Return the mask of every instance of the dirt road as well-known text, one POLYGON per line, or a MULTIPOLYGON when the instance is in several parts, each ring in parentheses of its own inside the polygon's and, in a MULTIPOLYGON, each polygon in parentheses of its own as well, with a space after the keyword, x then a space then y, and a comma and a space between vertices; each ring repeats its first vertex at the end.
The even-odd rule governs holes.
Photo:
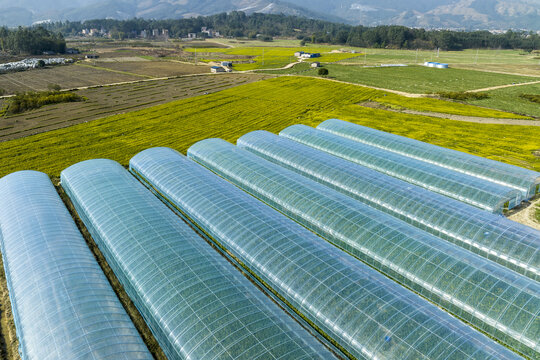
POLYGON ((535 214, 537 206, 540 206, 540 196, 539 196, 527 205, 522 208, 508 216, 509 219, 520 223, 534 228, 540 231, 540 223, 535 220, 535 214))
POLYGON ((534 82, 519 83, 515 84, 511 84, 496 86, 486 88, 471 90, 465 92, 469 92, 472 93, 479 92, 483 92, 487 91, 500 89, 504 88, 513 87, 519 86, 536 84, 540 83, 540 81, 532 81, 534 82))

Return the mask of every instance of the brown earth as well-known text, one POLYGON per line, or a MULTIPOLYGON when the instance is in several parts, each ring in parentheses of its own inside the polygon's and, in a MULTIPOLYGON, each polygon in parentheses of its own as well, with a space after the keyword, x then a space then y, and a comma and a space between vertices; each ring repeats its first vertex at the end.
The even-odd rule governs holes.
POLYGON ((191 74, 198 74, 207 73, 210 71, 209 66, 196 65, 172 61, 120 61, 118 62, 101 62, 98 64, 100 67, 107 68, 112 70, 119 71, 141 75, 156 77, 167 77, 191 74))
POLYGON ((250 74, 206 74, 202 75, 190 75, 181 77, 165 79, 147 80, 117 85, 90 88, 74 91, 78 94, 87 98, 85 102, 66 103, 51 105, 17 115, 0 118, 0 142, 36 134, 81 123, 116 114, 133 111, 172 101, 219 91, 228 88, 271 77, 270 75, 250 74))
POLYGON ((509 219, 536 229, 540 231, 540 223, 535 219, 535 214, 537 207, 540 207, 540 196, 538 196, 529 202, 523 204, 518 208, 512 211, 508 215, 509 219))
POLYGON ((69 89, 78 87, 98 85, 118 82, 139 80, 142 77, 98 69, 74 65, 66 65, 62 66, 57 66, 40 69, 36 69, 19 72, 0 74, 0 88, 5 90, 6 94, 13 94, 17 92, 47 90, 48 85, 53 84, 58 84, 64 89, 69 89))

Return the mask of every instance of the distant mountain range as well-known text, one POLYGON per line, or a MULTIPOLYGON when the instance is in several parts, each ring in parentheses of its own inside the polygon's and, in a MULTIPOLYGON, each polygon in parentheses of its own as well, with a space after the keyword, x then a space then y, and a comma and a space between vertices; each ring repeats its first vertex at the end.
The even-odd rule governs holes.
POLYGON ((387 24, 397 24, 412 27, 466 29, 517 29, 540 30, 540 0, 423 0, 409 1, 387 0, 241 0, 78 0, 20 0, 16 2, 9 0, 0 0, 0 25, 12 26, 27 25, 42 21, 70 20, 75 21, 103 18, 126 19, 136 17, 160 19, 181 18, 240 10, 249 13, 257 12, 293 15, 358 25, 369 26, 387 24))

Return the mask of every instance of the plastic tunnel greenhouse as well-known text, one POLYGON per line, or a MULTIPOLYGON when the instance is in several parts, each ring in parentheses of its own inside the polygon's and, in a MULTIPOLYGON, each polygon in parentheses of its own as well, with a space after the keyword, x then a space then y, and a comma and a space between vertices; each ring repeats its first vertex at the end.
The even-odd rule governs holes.
POLYGON ((330 119, 317 126, 318 129, 338 135, 399 154, 467 174, 499 184, 517 189, 521 191, 525 199, 531 198, 540 191, 540 173, 538 172, 454 150, 449 149, 401 136, 354 124, 336 119, 330 119))
POLYGON ((364 144, 303 125, 293 125, 281 131, 279 135, 367 167, 383 173, 400 179, 491 212, 501 212, 505 207, 512 208, 520 204, 522 199, 520 191, 471 176, 463 174, 431 164, 364 144))
POLYGON ((263 159, 245 150, 240 149, 221 139, 208 139, 196 143, 188 149, 188 156, 301 224, 385 274, 416 291, 433 302, 518 351, 532 357, 540 356, 540 347, 538 335, 540 331, 540 284, 530 279, 457 246, 425 232, 314 181, 263 159))
POLYGON ((461 246, 538 281, 540 280, 540 231, 458 201, 367 168, 266 131, 254 131, 239 138, 237 142, 238 146, 287 169, 292 170, 394 216, 432 234, 461 246))
POLYGON ((75 164, 61 173, 62 184, 111 267, 143 316, 169 360, 178 359, 275 359, 279 358, 302 359, 330 359, 334 357, 324 346, 258 289, 223 257, 120 165, 110 160, 98 159, 75 164))
POLYGON ((153 359, 132 322, 125 311, 47 175, 43 173, 32 171, 21 171, 6 176, 0 180, 0 242, 13 316, 19 344, 19 352, 23 360, 106 359, 112 360, 153 359))
POLYGON ((130 169, 151 186, 218 244, 226 249, 249 271, 275 292, 304 318, 330 338, 353 358, 372 359, 493 359, 518 358, 518 356, 426 301, 348 255, 225 180, 173 150, 165 148, 153 148, 140 153, 130 160, 130 169))

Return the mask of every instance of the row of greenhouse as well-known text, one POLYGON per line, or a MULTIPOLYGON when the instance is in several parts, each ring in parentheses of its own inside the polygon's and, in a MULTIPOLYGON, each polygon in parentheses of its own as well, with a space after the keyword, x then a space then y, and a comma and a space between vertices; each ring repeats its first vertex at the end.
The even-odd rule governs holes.
POLYGON ((72 59, 60 58, 42 58, 44 59, 36 58, 28 58, 16 62, 12 62, 4 63, 0 64, 0 73, 15 71, 20 71, 37 68, 41 66, 50 65, 61 65, 72 62, 74 61, 72 59))
MULTIPOLYGON (((128 169, 109 159, 94 159, 72 165, 61 173, 61 187, 86 229, 168 359, 540 359, 540 231, 505 218, 502 212, 538 195, 540 184, 540 173, 401 137, 332 118, 315 128, 293 124, 278 135, 254 130, 238 139, 235 145, 220 139, 205 139, 192 145, 185 156, 170 148, 150 148, 132 157, 128 169)), ((0 243, 21 359, 153 359, 152 355, 100 267, 56 189, 45 173, 25 170, 0 178, 0 243)))

